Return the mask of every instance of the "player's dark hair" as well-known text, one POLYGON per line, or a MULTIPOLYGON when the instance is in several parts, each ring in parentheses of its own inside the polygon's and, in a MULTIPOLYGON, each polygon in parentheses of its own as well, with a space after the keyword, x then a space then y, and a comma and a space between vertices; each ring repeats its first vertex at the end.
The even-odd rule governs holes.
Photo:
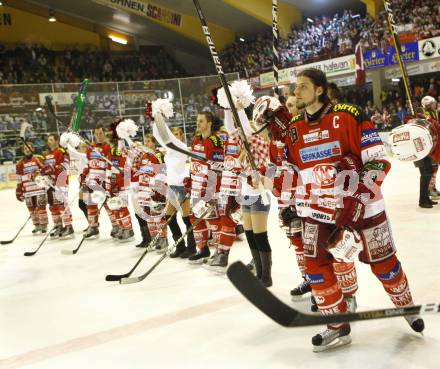
POLYGON ((319 101, 323 103, 325 103, 329 101, 328 92, 328 82, 325 73, 319 69, 313 68, 307 68, 298 73, 297 77, 306 77, 310 79, 315 87, 321 87, 323 90, 322 94, 319 97, 319 101))
POLYGON ((94 129, 96 130, 101 129, 105 130, 105 128, 103 124, 102 123, 98 123, 98 125, 97 123, 94 129))
POLYGON ((54 133, 51 133, 47 136, 48 140, 51 136, 52 138, 53 136, 54 140, 59 142, 60 140, 60 136, 58 134, 54 133))
POLYGON ((341 98, 341 92, 339 88, 336 84, 337 83, 329 83, 328 86, 328 96, 331 101, 336 100, 339 102, 341 98))
POLYGON ((215 118, 214 117, 214 116, 211 112, 207 111, 200 111, 202 112, 198 112, 197 115, 204 115, 208 123, 209 122, 214 123, 215 118))

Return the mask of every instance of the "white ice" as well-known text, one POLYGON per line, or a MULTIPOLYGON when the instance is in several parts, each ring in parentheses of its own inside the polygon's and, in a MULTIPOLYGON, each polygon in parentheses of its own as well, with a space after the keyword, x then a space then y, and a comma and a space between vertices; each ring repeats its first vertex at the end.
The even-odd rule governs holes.
MULTIPOLYGON (((77 255, 61 255, 61 249, 75 247, 87 223, 75 204, 74 209, 75 240, 48 241, 34 257, 24 257, 23 253, 34 249, 43 236, 31 236, 31 225, 27 226, 20 237, 13 244, 0 246, 0 368, 76 369, 103 368, 109 369, 166 368, 214 369, 237 368, 387 368, 438 368, 440 360, 440 315, 425 315, 426 329, 423 337, 412 332, 403 318, 354 323, 352 327, 353 344, 330 352, 312 353, 311 337, 323 327, 294 328, 288 329, 278 326, 244 299, 224 276, 215 275, 200 267, 188 265, 187 261, 167 259, 142 283, 127 285, 105 282, 104 275, 123 273, 129 270, 142 252, 131 244, 117 244, 109 238, 109 221, 104 211, 101 215, 101 239, 85 243, 77 255)), ((433 209, 418 209, 418 170, 411 164, 393 162, 393 168, 384 185, 384 191, 400 259, 408 276, 416 302, 439 302, 440 245, 439 241, 440 205, 433 209)), ((290 304, 289 291, 300 282, 293 249, 289 249, 287 240, 277 225, 276 206, 272 206, 269 230, 274 256, 273 270, 274 286, 271 291, 290 304)), ((16 202, 13 190, 0 191, 0 239, 10 239, 28 215, 24 204, 16 202)), ((358 265, 360 287, 357 296, 360 310, 391 306, 386 294, 367 266, 358 265)), ((231 252, 231 260, 250 261, 250 255, 245 241, 237 241, 231 252)), ((160 255, 151 253, 136 273, 145 272, 160 255)), ((304 302, 295 306, 308 311, 308 304, 304 302)))

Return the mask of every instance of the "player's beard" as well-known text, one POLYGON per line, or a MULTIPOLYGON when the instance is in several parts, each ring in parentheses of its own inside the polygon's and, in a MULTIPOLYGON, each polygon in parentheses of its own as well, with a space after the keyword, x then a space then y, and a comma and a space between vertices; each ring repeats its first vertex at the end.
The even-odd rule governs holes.
POLYGON ((296 106, 298 110, 304 109, 313 104, 317 102, 317 98, 315 97, 310 101, 298 101, 297 99, 296 106))

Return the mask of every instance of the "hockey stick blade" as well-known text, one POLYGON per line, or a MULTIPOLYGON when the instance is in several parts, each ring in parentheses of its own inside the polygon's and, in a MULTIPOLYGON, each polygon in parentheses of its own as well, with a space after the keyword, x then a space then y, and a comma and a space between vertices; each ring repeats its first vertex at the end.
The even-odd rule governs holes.
POLYGON ((77 250, 76 249, 72 250, 67 249, 63 249, 62 248, 61 253, 65 255, 70 255, 75 254, 77 250))
POLYGON ((162 255, 158 260, 147 272, 140 276, 136 277, 123 278, 118 282, 121 284, 128 284, 137 283, 142 281, 159 265, 167 256, 166 252, 165 254, 162 255))
POLYGON ((123 278, 129 277, 130 273, 124 273, 126 274, 116 275, 106 275, 105 280, 108 281, 119 281, 123 278))
POLYGON ((267 316, 279 324, 285 327, 297 327, 319 325, 367 320, 388 318, 411 315, 440 313, 440 304, 436 303, 432 304, 417 305, 399 308, 389 308, 352 313, 328 315, 329 316, 307 314, 294 309, 283 302, 276 297, 264 287, 261 283, 246 267, 243 263, 238 261, 230 265, 227 271, 227 276, 234 286, 254 305, 267 316))
POLYGON ((32 251, 34 252, 26 252, 25 251, 24 256, 31 256, 35 255, 37 251, 32 251))
POLYGON ((8 240, 6 241, 0 241, 0 244, 3 245, 9 244, 13 242, 13 240, 8 240))

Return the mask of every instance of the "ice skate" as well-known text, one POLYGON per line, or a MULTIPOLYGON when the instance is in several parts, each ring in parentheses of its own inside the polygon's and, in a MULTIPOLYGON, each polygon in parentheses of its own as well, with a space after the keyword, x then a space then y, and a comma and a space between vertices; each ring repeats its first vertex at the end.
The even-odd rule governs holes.
POLYGON ((216 252, 213 257, 208 260, 203 266, 207 269, 214 272, 219 273, 225 273, 228 265, 228 259, 229 253, 221 252, 216 252))
POLYGON ((198 253, 194 254, 188 258, 190 264, 202 264, 205 259, 209 257, 211 253, 210 254, 209 246, 208 248, 207 246, 202 249, 197 251, 197 252, 198 253))
POLYGON ((119 230, 119 227, 115 226, 113 226, 111 230, 110 235, 113 238, 117 238, 117 236, 119 232, 120 228, 119 230))
POLYGON ((94 226, 90 226, 88 230, 84 235, 84 237, 86 240, 90 240, 95 239, 98 237, 99 237, 99 231, 98 227, 94 226))
POLYGON ((70 225, 69 225, 64 228, 63 229, 61 235, 60 234, 60 239, 74 238, 74 231, 72 226, 70 225))
POLYGON ((134 237, 134 231, 131 229, 123 229, 118 235, 118 241, 121 243, 123 243, 131 241, 134 237))
POLYGON ((56 225, 52 231, 51 231, 49 236, 50 236, 51 239, 56 239, 60 237, 62 233, 63 230, 62 225, 56 225))
POLYGON ((246 266, 249 271, 253 274, 256 275, 256 270, 254 260, 252 259, 246 266))
POLYGON ((160 237, 156 244, 155 249, 156 252, 160 254, 162 254, 166 252, 168 247, 168 241, 166 237, 160 237))
POLYGON ((299 285, 292 290, 290 292, 292 300, 296 302, 301 301, 306 298, 308 298, 310 291, 311 293, 311 288, 309 283, 308 281, 304 279, 299 285))
POLYGON ((32 229, 32 234, 35 235, 39 233, 41 229, 40 226, 41 225, 35 225, 33 231, 32 229))
POLYGON ((320 352, 325 351, 346 345, 351 343, 351 339, 350 335, 351 329, 349 324, 344 324, 338 329, 332 329, 328 328, 324 331, 316 335, 312 338, 313 352, 320 352))

